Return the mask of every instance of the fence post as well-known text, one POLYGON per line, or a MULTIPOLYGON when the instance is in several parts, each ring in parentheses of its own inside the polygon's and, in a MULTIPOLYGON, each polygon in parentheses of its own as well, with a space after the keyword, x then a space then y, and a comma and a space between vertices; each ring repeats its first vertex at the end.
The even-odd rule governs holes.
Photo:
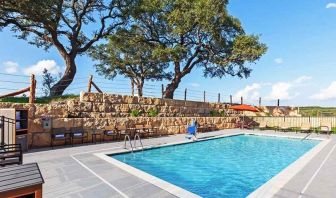
POLYGON ((31 76, 30 91, 29 103, 32 104, 35 102, 35 98, 36 84, 35 76, 33 73, 31 76))
POLYGON ((243 97, 241 95, 241 104, 243 104, 243 97))
POLYGON ((230 95, 230 103, 232 106, 232 95, 230 95))
POLYGON ((185 88, 184 97, 185 102, 187 99, 187 88, 185 88))
POLYGON ((164 85, 162 83, 161 90, 162 94, 162 98, 164 98, 164 85))
POLYGON ((218 103, 220 103, 220 93, 218 93, 218 103))
POLYGON ((204 90, 203 97, 203 101, 206 102, 206 92, 204 90))
POLYGON ((93 75, 91 75, 89 76, 88 89, 89 94, 91 92, 91 88, 92 84, 93 75))
POLYGON ((261 97, 259 97, 259 107, 261 107, 261 97))

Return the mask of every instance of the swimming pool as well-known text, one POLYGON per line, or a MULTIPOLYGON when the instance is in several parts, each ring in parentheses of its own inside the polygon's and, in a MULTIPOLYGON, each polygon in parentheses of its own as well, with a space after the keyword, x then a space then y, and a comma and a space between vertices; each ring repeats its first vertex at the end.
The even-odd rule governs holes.
POLYGON ((308 140, 302 141, 296 139, 249 135, 238 135, 197 142, 189 144, 184 144, 151 149, 140 152, 111 155, 110 156, 120 161, 164 180, 203 197, 245 197, 270 179, 309 150, 319 143, 319 141, 313 140, 308 140))

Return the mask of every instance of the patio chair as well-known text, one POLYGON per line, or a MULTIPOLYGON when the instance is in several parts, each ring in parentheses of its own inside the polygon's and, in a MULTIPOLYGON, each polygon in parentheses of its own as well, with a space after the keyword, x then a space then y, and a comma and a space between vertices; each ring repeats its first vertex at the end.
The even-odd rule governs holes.
POLYGON ((66 140, 68 139, 67 134, 68 134, 66 128, 64 127, 60 127, 62 128, 53 128, 51 134, 51 146, 53 150, 54 145, 54 141, 62 141, 60 140, 64 141, 64 145, 66 145, 66 140))
POLYGON ((121 135, 122 136, 131 135, 130 130, 131 129, 129 129, 125 126, 117 126, 116 129, 117 134, 120 140, 121 135))
POLYGON ((156 137, 159 135, 158 132, 158 127, 154 127, 153 125, 149 124, 145 125, 144 127, 150 137, 152 135, 156 137))
POLYGON ((285 132, 290 130, 290 123, 286 122, 282 122, 280 123, 279 124, 279 129, 280 131, 284 131, 285 132))
POLYGON ((301 124, 300 131, 303 132, 308 132, 309 133, 312 129, 311 128, 311 124, 309 122, 305 122, 301 124))
POLYGON ((215 124, 208 124, 207 126, 210 132, 211 131, 215 131, 217 128, 215 124))
POLYGON ((70 128, 70 130, 71 144, 73 147, 74 141, 75 140, 81 140, 82 145, 84 142, 85 137, 87 140, 87 136, 85 136, 85 132, 83 128, 84 127, 74 127, 70 128))
POLYGON ((332 129, 332 127, 331 122, 328 122, 324 121, 322 122, 321 122, 320 126, 319 133, 326 133, 328 135, 331 133, 332 129))
POLYGON ((267 125, 265 121, 261 121, 259 124, 258 128, 259 130, 263 130, 266 129, 267 125))
POLYGON ((141 137, 142 135, 145 136, 147 135, 148 137, 149 132, 145 129, 144 125, 140 124, 136 124, 135 127, 135 132, 139 134, 141 137))
POLYGON ((266 125, 266 129, 269 129, 276 130, 276 128, 274 124, 272 123, 274 122, 267 122, 266 125))
POLYGON ((104 142, 105 140, 106 135, 108 137, 112 137, 112 141, 113 139, 113 138, 118 136, 118 133, 115 126, 106 126, 103 132, 103 138, 104 142))
POLYGON ((10 144, 6 145, 0 146, 0 166, 3 167, 9 165, 18 165, 22 164, 23 155, 22 152, 21 144, 10 144))
POLYGON ((198 132, 201 133, 207 132, 209 129, 208 125, 205 123, 203 125, 199 125, 197 128, 198 132))

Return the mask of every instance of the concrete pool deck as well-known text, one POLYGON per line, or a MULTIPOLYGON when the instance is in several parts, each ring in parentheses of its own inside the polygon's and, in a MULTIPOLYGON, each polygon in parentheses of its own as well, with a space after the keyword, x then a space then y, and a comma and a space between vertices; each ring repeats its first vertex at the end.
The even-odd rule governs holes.
MULTIPOLYGON (((177 197, 172 194, 132 174, 131 174, 96 156, 95 153, 108 152, 114 152, 123 148, 123 142, 113 142, 109 143, 84 145, 73 147, 60 147, 56 149, 44 151, 37 150, 23 155, 24 163, 37 162, 39 165, 45 181, 43 188, 43 196, 46 197, 177 197)), ((273 196, 278 197, 333 197, 336 193, 336 171, 334 171, 336 164, 336 136, 333 135, 329 138, 325 135, 312 134, 310 138, 324 138, 329 140, 324 148, 320 151, 293 177, 273 196)), ((144 146, 169 144, 177 142, 187 141, 184 134, 160 137, 158 138, 142 139, 144 146)), ((254 130, 255 131, 244 130, 245 134, 250 132, 260 134, 286 136, 293 136, 303 138, 306 134, 287 132, 262 131, 254 130)), ((199 137, 205 137, 221 135, 232 135, 241 133, 242 131, 238 129, 228 129, 219 131, 199 134, 199 137)))

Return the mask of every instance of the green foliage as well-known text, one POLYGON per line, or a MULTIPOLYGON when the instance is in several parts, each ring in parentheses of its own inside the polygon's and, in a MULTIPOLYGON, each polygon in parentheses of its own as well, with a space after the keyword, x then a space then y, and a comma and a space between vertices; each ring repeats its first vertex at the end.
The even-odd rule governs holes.
POLYGON ((44 68, 42 76, 42 84, 43 86, 42 91, 44 94, 46 98, 48 95, 49 97, 51 88, 53 85, 57 80, 57 78, 52 76, 50 72, 45 68, 44 68))
MULTIPOLYGON (((47 104, 53 102, 60 101, 68 99, 77 98, 79 97, 79 95, 69 94, 67 95, 51 97, 42 97, 36 98, 35 104, 36 103, 47 104)), ((27 103, 29 102, 29 98, 27 97, 6 97, 8 98, 4 98, 0 99, 0 102, 4 102, 19 103, 27 103)))
POLYGON ((210 112, 209 112, 211 117, 215 117, 219 115, 219 112, 215 110, 210 110, 210 112))
POLYGON ((71 84, 76 72, 76 65, 75 60, 77 56, 85 54, 92 46, 92 45, 108 35, 113 34, 116 29, 122 25, 126 25, 126 20, 133 1, 129 0, 112 0, 108 1, 100 0, 85 0, 81 1, 65 0, 60 1, 50 0, 0 0, 0 30, 7 27, 10 29, 17 38, 27 40, 28 43, 45 49, 46 50, 53 46, 57 49, 59 53, 64 60, 66 65, 66 71, 60 81, 52 87, 51 95, 61 95, 67 87, 71 84))
POLYGON ((142 115, 142 111, 137 109, 133 109, 132 111, 131 109, 130 115, 133 117, 138 117, 142 115))
MULTIPOLYGON (((180 0, 144 0, 139 2, 132 14, 132 27, 143 36, 141 42, 145 45, 150 45, 156 58, 168 61, 172 66, 173 76, 171 83, 167 85, 166 91, 173 92, 177 87, 183 77, 191 72, 196 67, 203 69, 204 76, 209 77, 217 77, 221 78, 227 75, 242 77, 248 77, 252 69, 247 66, 257 61, 266 52, 267 48, 265 44, 260 43, 258 36, 246 34, 238 19, 230 15, 227 10, 228 0, 196 0, 192 1, 180 0)), ((166 94, 166 97, 172 97, 172 94, 166 94)), ((130 44, 129 48, 134 48, 130 44)))
POLYGON ((159 113, 158 109, 156 108, 150 108, 148 111, 148 116, 151 117, 156 117, 159 113))
POLYGON ((336 116, 336 107, 324 107, 312 106, 309 106, 305 107, 299 107, 299 113, 303 116, 336 116))
POLYGON ((126 29, 118 31, 115 35, 109 37, 109 42, 106 44, 101 44, 95 47, 90 53, 91 57, 99 62, 95 66, 98 73, 103 76, 109 79, 113 79, 118 75, 125 76, 133 81, 138 90, 138 95, 142 97, 142 89, 146 80, 150 80, 154 81, 166 79, 171 79, 171 73, 165 71, 169 66, 167 62, 153 53, 153 49, 156 48, 156 44, 142 43, 141 41, 145 39, 143 35, 138 32, 136 28, 132 28, 129 30, 126 29))

